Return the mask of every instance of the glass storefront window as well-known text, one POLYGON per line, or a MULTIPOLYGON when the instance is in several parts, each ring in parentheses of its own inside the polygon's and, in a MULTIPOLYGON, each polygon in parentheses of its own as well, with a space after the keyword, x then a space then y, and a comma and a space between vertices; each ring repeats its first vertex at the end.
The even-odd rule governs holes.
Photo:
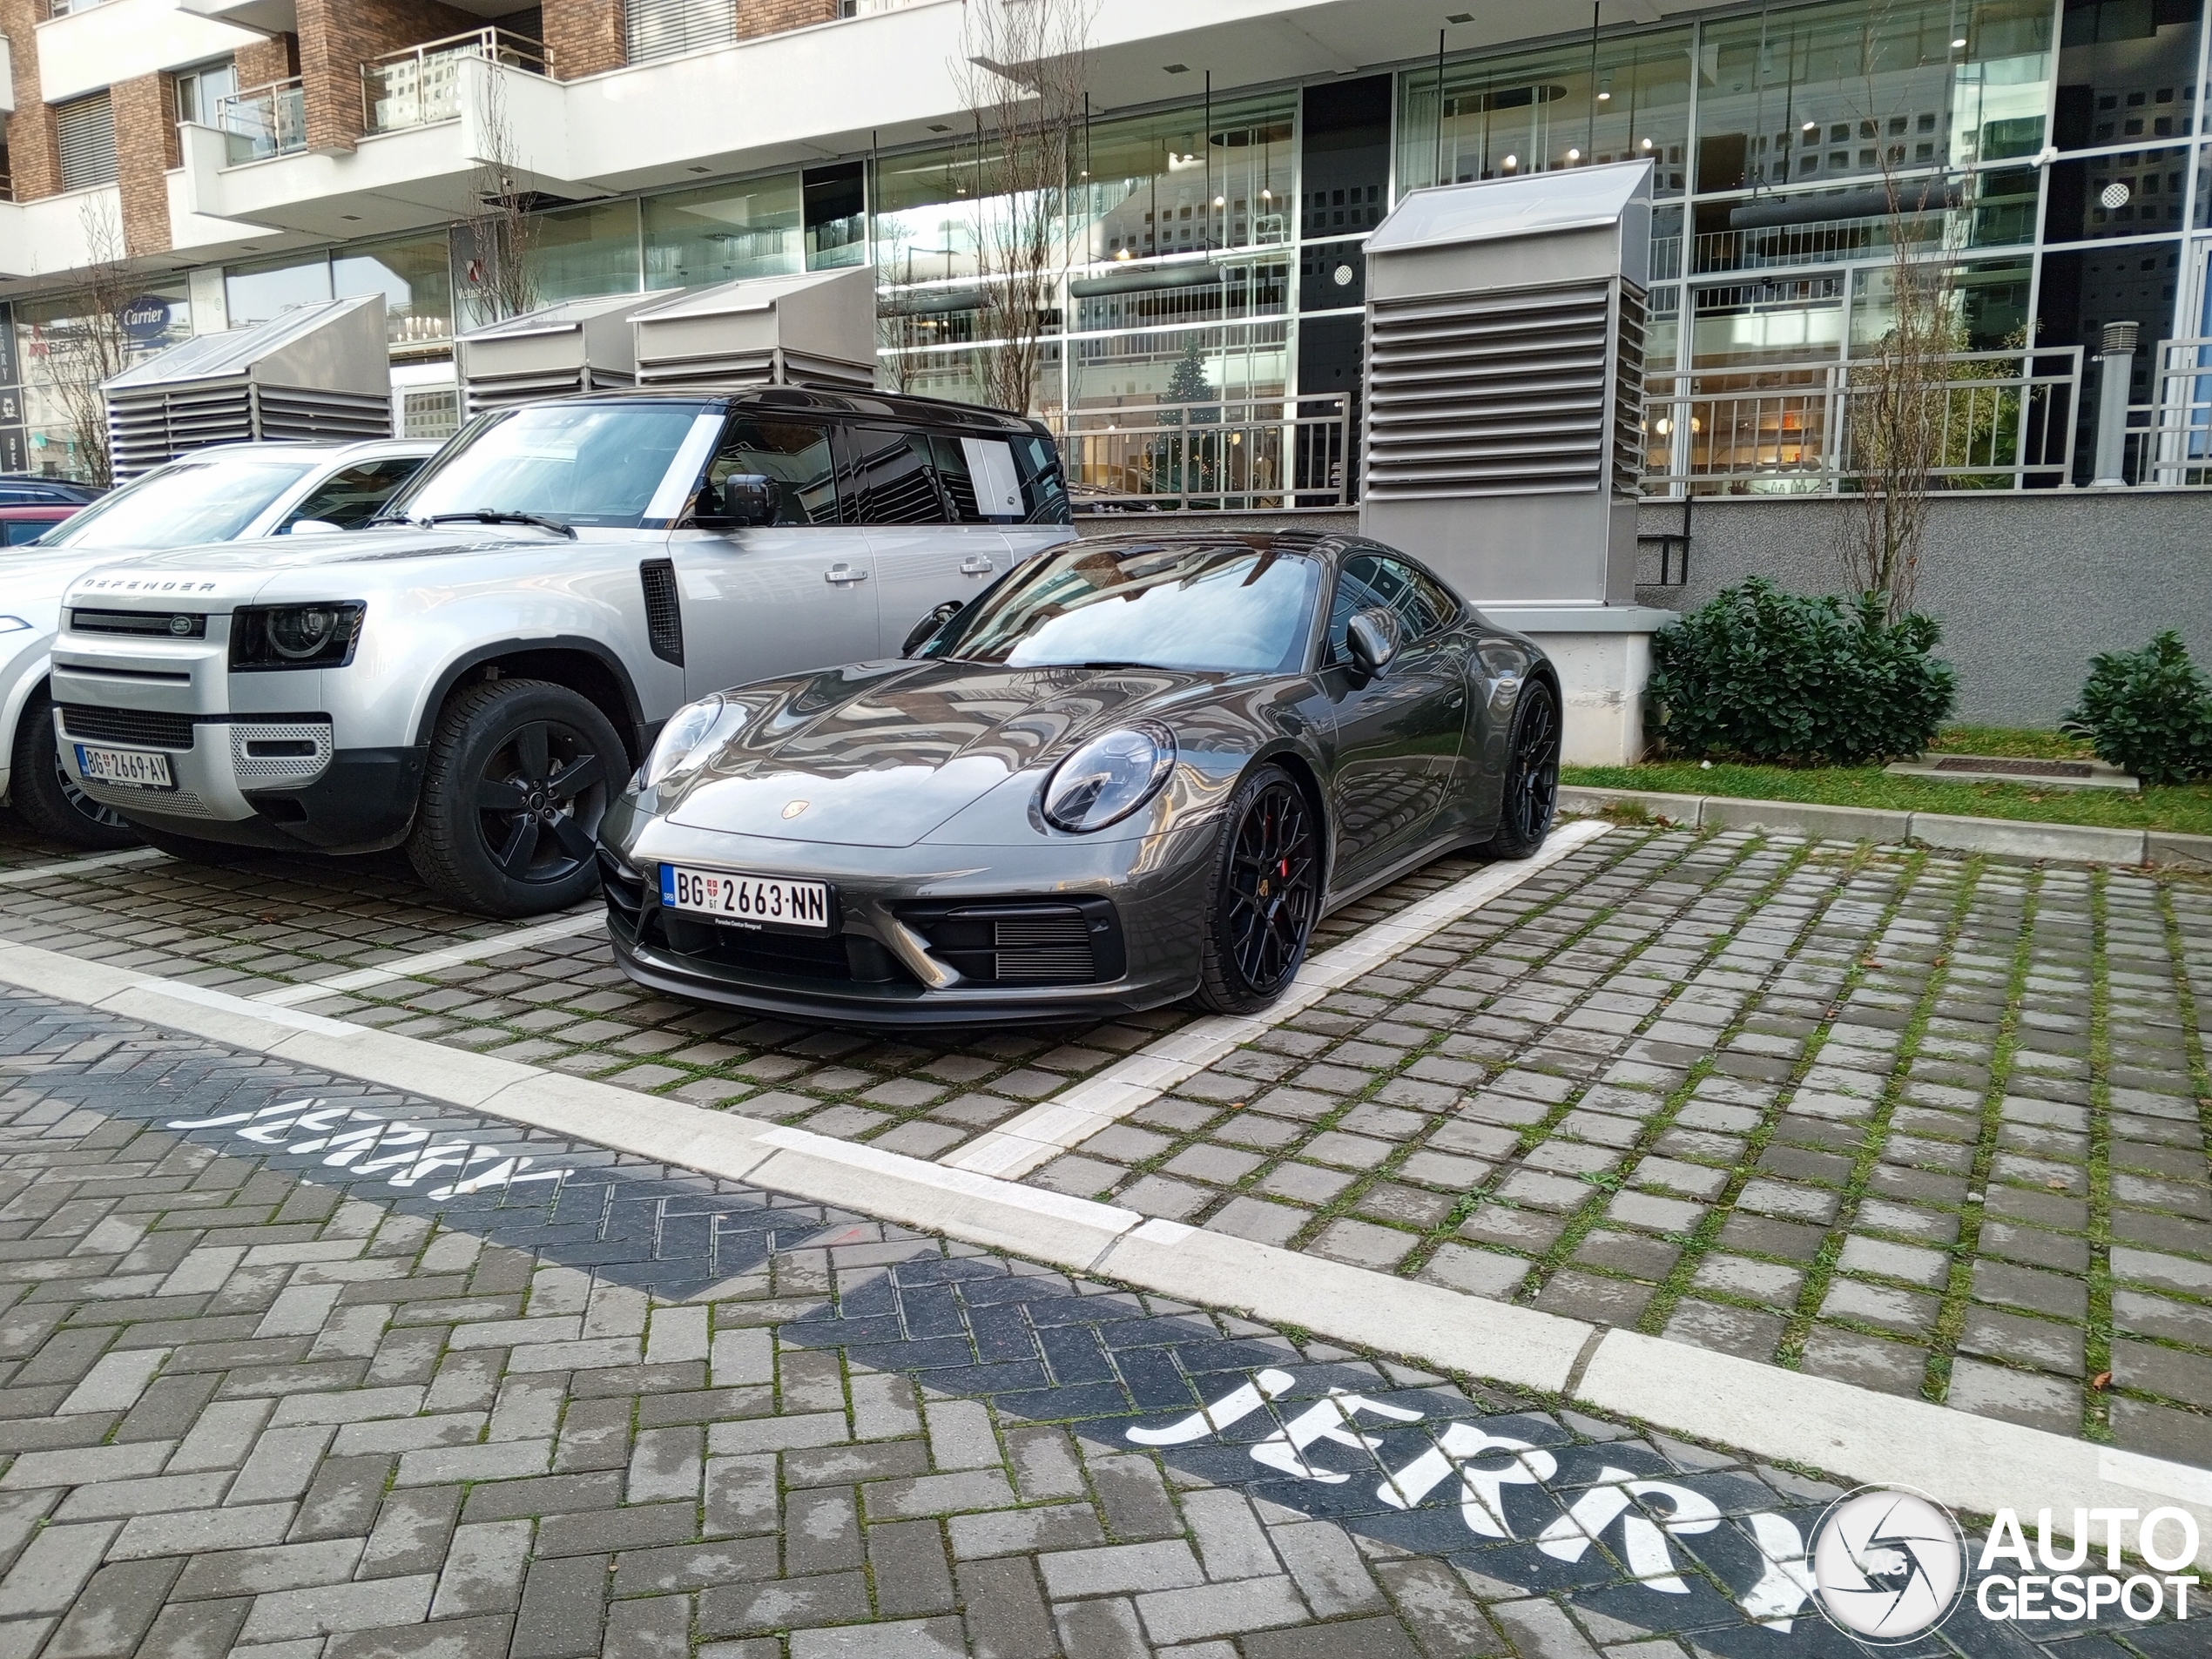
POLYGON ((2199 90, 2195 83, 2201 11, 2200 0, 2064 0, 2053 142, 2065 150, 2190 135, 2195 126, 2199 90))
POLYGON ((1319 192, 1325 199, 1303 204, 1293 199, 1297 98, 1292 93, 1261 100, 1217 104, 1209 113, 1202 107, 1094 125, 1088 139, 1088 186, 1077 192, 1076 262, 1120 261, 1288 243, 1302 226, 1312 235, 1332 224, 1337 231, 1372 229, 1388 208, 1379 185, 1360 188, 1357 203, 1347 188, 1319 192))
POLYGON ((806 268, 801 233, 801 177, 795 172, 768 179, 711 186, 647 199, 643 206, 646 287, 658 289, 711 284, 762 276, 795 273, 806 268))
POLYGON ((1594 55, 1588 44, 1444 66, 1440 112, 1436 71, 1409 71, 1401 81, 1398 178, 1400 191, 1439 181, 1458 183, 1593 164, 1649 158, 1655 165, 1655 190, 1678 193, 1685 185, 1691 67, 1689 30, 1678 30, 1601 40, 1594 55))
POLYGON ((388 341, 395 347, 444 341, 453 334, 453 292, 448 244, 445 234, 341 251, 332 257, 332 287, 336 298, 381 292, 386 300, 388 341))
MULTIPOLYGON (((2028 260, 1973 262, 1956 268, 1949 275, 1946 297, 1954 326, 1950 350, 1982 352, 2021 347, 2027 344, 2032 268, 2028 260)), ((1894 324, 1894 271, 1886 266, 1859 272, 1854 282, 1851 325, 1851 353, 1861 357, 1876 348, 1894 324)))
POLYGON ((1843 339, 1844 279, 1839 274, 1770 279, 1694 288, 1691 362, 1698 368, 1723 368, 1754 363, 1831 361, 1838 355, 1843 339))
POLYGON ((541 307, 566 300, 640 291, 638 203, 635 199, 594 204, 536 215, 529 258, 536 276, 537 302, 541 307))
POLYGON ((2033 155, 2040 148, 2050 64, 2048 0, 1944 0, 1939 3, 1830 6, 1738 17, 1706 25, 1701 53, 1696 189, 1706 193, 1745 190, 2033 155))
POLYGON ((298 256, 228 267, 224 280, 229 325, 236 327, 265 321, 293 306, 326 301, 333 298, 328 256, 320 253, 304 260, 298 256))

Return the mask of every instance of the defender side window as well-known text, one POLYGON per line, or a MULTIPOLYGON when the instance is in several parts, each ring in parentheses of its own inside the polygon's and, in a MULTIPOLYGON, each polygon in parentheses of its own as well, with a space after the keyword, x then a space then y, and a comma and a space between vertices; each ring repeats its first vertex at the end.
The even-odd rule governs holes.
POLYGON ((931 458, 931 440, 927 435, 856 426, 847 428, 851 469, 846 475, 845 497, 851 523, 880 525, 945 523, 948 516, 931 458))
POLYGON ((740 415, 732 418, 709 464, 692 522, 709 529, 730 523, 723 515, 722 488, 732 475, 765 475, 779 483, 778 525, 833 525, 841 522, 829 428, 820 423, 770 416, 740 415))
POLYGON ((931 440, 939 481, 958 521, 964 523, 1015 523, 1023 519, 1023 492, 1011 449, 1005 440, 934 434, 931 440))

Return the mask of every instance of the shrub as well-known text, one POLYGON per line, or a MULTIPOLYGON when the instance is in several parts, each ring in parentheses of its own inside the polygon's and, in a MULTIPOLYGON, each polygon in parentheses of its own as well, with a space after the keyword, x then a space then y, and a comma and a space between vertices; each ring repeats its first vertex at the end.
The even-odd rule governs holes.
POLYGON ((1941 636, 1938 622, 1917 612, 1888 621, 1878 595, 1858 600, 1791 595, 1754 577, 1659 632, 1654 638, 1655 667, 1647 693, 1656 740, 1664 752, 1689 757, 1725 753, 1757 760, 1845 765, 1919 752, 1932 738, 1955 701, 1955 681, 1951 666, 1928 655, 1941 636))
POLYGON ((2138 652, 2103 653, 2093 658, 2078 706, 2064 718, 2064 728, 2088 738, 2100 757, 2130 772, 2146 784, 2171 784, 2212 772, 2212 688, 2193 664, 2179 633, 2167 631, 2138 652))

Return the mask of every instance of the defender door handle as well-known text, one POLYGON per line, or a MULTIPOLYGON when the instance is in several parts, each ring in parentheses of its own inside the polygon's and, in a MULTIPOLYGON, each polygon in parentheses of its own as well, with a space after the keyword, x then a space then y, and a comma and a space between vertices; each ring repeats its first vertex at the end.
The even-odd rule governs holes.
POLYGON ((829 568, 825 573, 825 580, 832 584, 846 585, 864 581, 868 577, 868 570, 841 563, 829 568))
POLYGON ((985 576, 992 573, 995 568, 991 559, 976 554, 965 559, 959 567, 960 573, 968 576, 985 576))

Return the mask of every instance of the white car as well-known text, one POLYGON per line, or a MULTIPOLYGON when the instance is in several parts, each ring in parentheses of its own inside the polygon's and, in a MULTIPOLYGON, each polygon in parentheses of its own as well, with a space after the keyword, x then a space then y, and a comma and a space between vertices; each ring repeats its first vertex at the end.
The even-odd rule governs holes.
POLYGON ((240 443, 194 451, 104 496, 31 543, 0 549, 0 795, 34 831, 50 839, 84 847, 123 847, 139 839, 119 813, 87 795, 55 747, 50 693, 50 654, 66 587, 91 570, 131 555, 183 545, 352 529, 367 522, 438 447, 422 440, 321 443, 240 443))
POLYGON ((1056 448, 1040 421, 911 396, 771 388, 737 393, 604 393, 482 414, 391 501, 379 526, 268 546, 181 547, 107 565, 71 586, 51 680, 64 764, 93 800, 118 810, 155 846, 188 858, 240 846, 349 853, 401 846, 433 891, 482 914, 523 916, 578 903, 599 885, 594 838, 601 815, 676 711, 693 700, 759 678, 900 654, 1013 566, 1073 536, 1056 448))

